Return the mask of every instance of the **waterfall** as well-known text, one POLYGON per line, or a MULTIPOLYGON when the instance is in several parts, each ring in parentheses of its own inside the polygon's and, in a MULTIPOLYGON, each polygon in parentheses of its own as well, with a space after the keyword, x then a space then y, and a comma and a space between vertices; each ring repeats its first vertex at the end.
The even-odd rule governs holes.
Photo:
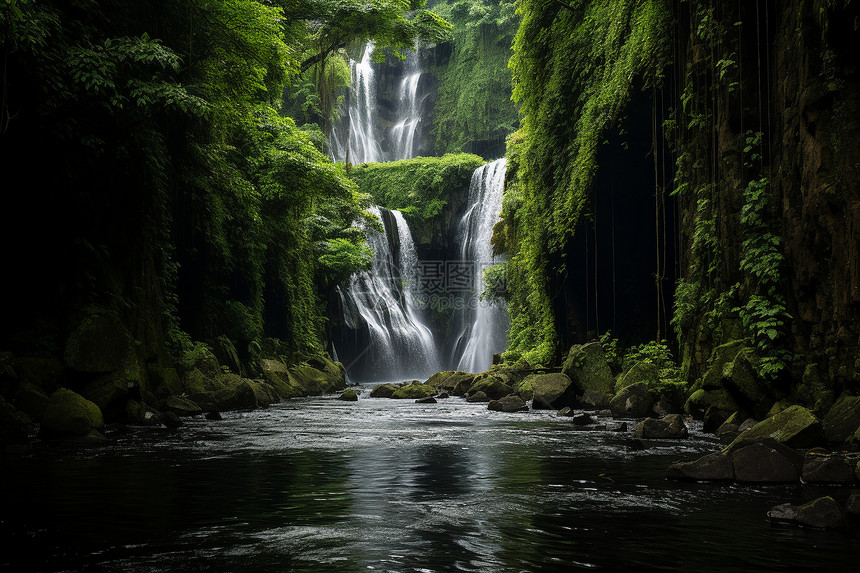
POLYGON ((353 380, 369 380, 424 379, 441 368, 440 354, 417 301, 420 291, 417 273, 418 261, 411 233, 401 213, 374 206, 367 210, 381 219, 385 232, 365 230, 368 244, 375 254, 371 270, 353 274, 346 289, 338 289, 343 312, 345 330, 352 335, 353 339, 340 344, 342 359, 353 380))
POLYGON ((392 160, 408 159, 414 156, 415 137, 421 117, 421 107, 418 95, 418 87, 422 72, 420 66, 417 52, 411 52, 406 60, 406 73, 400 83, 397 101, 397 121, 391 129, 391 138, 393 145, 393 151, 392 160))
POLYGON ((380 117, 380 96, 377 78, 377 72, 371 59, 375 44, 371 41, 366 44, 360 62, 350 60, 351 78, 351 88, 346 109, 341 112, 344 119, 332 129, 330 139, 332 158, 337 161, 355 164, 391 161, 415 157, 423 100, 418 88, 422 74, 417 51, 409 52, 403 64, 403 71, 396 92, 396 99, 385 107, 390 117, 380 117))
POLYGON ((503 351, 506 346, 509 327, 509 316, 503 303, 479 300, 479 296, 483 289, 483 270, 494 263, 491 243, 492 231, 501 211, 506 163, 504 158, 475 169, 470 183, 468 207, 459 225, 457 233, 457 243, 460 247, 461 264, 473 268, 475 288, 471 299, 460 305, 454 315, 451 332, 455 334, 450 350, 451 362, 457 370, 480 372, 488 369, 492 363, 492 354, 503 351))

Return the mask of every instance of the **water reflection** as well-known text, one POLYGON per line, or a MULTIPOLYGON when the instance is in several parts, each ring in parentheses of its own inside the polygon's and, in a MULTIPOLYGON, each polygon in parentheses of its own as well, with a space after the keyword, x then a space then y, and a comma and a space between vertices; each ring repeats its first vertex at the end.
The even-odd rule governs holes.
POLYGON ((692 440, 641 451, 627 447, 626 436, 598 431, 579 431, 546 411, 507 416, 455 399, 429 407, 401 401, 363 399, 351 406, 328 398, 293 401, 265 411, 228 414, 222 422, 192 420, 180 432, 157 432, 146 429, 112 435, 113 444, 101 449, 75 449, 43 443, 6 456, 0 478, 2 505, 0 533, 11 542, 0 556, 0 567, 18 570, 189 571, 528 571, 578 568, 717 571, 849 569, 860 548, 856 535, 771 527, 764 518, 768 507, 786 501, 799 503, 826 493, 841 499, 851 490, 773 486, 761 487, 667 482, 663 477, 667 465, 715 449, 713 440, 695 431, 692 440))

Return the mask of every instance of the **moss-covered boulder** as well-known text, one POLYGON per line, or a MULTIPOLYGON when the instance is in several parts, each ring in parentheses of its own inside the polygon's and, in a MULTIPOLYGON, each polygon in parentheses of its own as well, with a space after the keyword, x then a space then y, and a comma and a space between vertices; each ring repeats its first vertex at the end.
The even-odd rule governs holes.
POLYGON ((315 357, 312 362, 323 369, 315 367, 308 363, 300 364, 288 370, 301 390, 303 396, 328 394, 344 390, 346 386, 344 370, 331 360, 326 361, 323 357, 315 357))
POLYGON ((63 355, 65 366, 76 372, 91 373, 106 373, 121 369, 134 349, 134 341, 116 313, 93 308, 87 316, 82 320, 67 339, 63 355))
POLYGON ((842 508, 832 497, 826 496, 817 499, 803 505, 797 506, 786 504, 776 506, 768 512, 768 517, 772 520, 780 522, 826 529, 840 529, 848 527, 842 508))
POLYGON ((494 411, 509 413, 522 412, 526 412, 529 410, 528 406, 523 399, 516 395, 509 395, 497 400, 491 400, 488 404, 488 409, 494 411))
POLYGON ((576 388, 568 377, 562 373, 551 373, 549 374, 538 374, 530 376, 526 379, 532 392, 532 407, 536 409, 547 409, 558 410, 564 407, 576 405, 576 388))
POLYGON ((446 391, 453 394, 458 385, 462 391, 462 396, 468 389, 468 387, 475 376, 475 374, 462 371, 443 371, 433 375, 424 383, 435 388, 439 391, 446 391))
POLYGON ((858 461, 856 455, 852 457, 842 454, 833 454, 814 450, 808 451, 804 458, 802 473, 802 479, 805 484, 831 484, 852 485, 855 481, 855 468, 858 461))
POLYGON ((841 444, 854 435, 860 427, 860 397, 845 394, 832 406, 824 417, 822 424, 825 435, 828 441, 832 443, 841 444))
POLYGON ((708 390, 718 390, 723 388, 723 380, 724 368, 726 364, 734 360, 744 348, 744 341, 736 340, 716 347, 712 353, 710 364, 703 377, 696 385, 696 389, 702 388, 708 390))
POLYGON ((505 379, 493 374, 485 373, 476 376, 469 389, 466 395, 471 396, 478 392, 482 392, 488 396, 492 400, 498 400, 510 394, 514 393, 514 388, 503 380, 505 379))
POLYGON ((706 413, 710 412, 708 419, 708 428, 704 431, 714 431, 730 416, 735 412, 742 410, 731 394, 726 389, 711 390, 699 389, 689 396, 684 406, 684 411, 695 418, 704 420, 706 413))
POLYGON ((160 412, 135 400, 129 400, 125 406, 125 422, 132 425, 149 426, 162 426, 162 417, 160 412))
POLYGON ((164 399, 161 403, 162 410, 166 412, 172 412, 180 416, 192 416, 202 414, 204 411, 197 403, 185 397, 179 396, 171 396, 164 399))
POLYGON ((123 363, 121 367, 86 384, 81 392, 82 396, 96 404, 109 421, 117 421, 124 416, 124 406, 131 396, 139 397, 145 394, 146 384, 146 377, 136 356, 131 352, 123 363))
POLYGON ((410 384, 397 388, 391 396, 394 399, 418 399, 433 396, 435 393, 435 388, 429 385, 423 384, 418 381, 415 381, 410 384))
POLYGON ((225 366, 233 373, 243 376, 247 376, 247 372, 239 357, 238 351, 233 343, 227 336, 222 335, 209 342, 212 352, 220 365, 225 366))
POLYGON ((382 384, 374 387, 371 392, 370 395, 371 398, 391 398, 392 396, 398 388, 395 384, 382 384))
POLYGON ((261 359, 258 363, 263 379, 273 387, 283 399, 287 399, 300 396, 307 395, 302 393, 302 389, 299 384, 292 376, 287 366, 281 361, 269 359, 261 359))
POLYGON ((614 377, 606 359, 602 345, 598 341, 582 345, 576 345, 571 348, 562 366, 562 371, 574 384, 578 394, 582 394, 587 390, 610 393, 614 392, 615 382, 614 377))
POLYGON ((723 382, 727 389, 735 395, 739 395, 743 397, 740 401, 746 401, 744 405, 748 411, 758 416, 763 416, 767 413, 764 409, 769 401, 766 383, 760 377, 747 352, 739 352, 733 360, 724 364, 723 369, 723 382))
POLYGON ((635 431, 636 437, 642 439, 680 439, 688 437, 689 433, 683 418, 677 414, 671 414, 660 419, 648 418, 637 424, 635 431))
POLYGON ((54 438, 74 436, 85 436, 92 430, 102 428, 104 424, 103 416, 97 405, 69 389, 61 388, 51 394, 40 428, 40 435, 46 438, 54 438))
POLYGON ((653 405, 653 398, 649 392, 645 384, 640 382, 624 388, 610 401, 610 409, 613 416, 624 417, 643 417, 648 416, 653 405))
POLYGON ((234 374, 222 374, 219 381, 222 388, 214 391, 191 395, 189 398, 207 410, 229 411, 236 410, 250 410, 258 407, 257 393, 250 380, 244 379, 234 374))
POLYGON ((660 378, 660 369, 658 365, 652 362, 646 362, 642 361, 634 364, 619 376, 615 386, 615 391, 618 392, 628 386, 638 383, 644 383, 647 387, 651 387, 657 384, 660 378))
POLYGON ((807 409, 795 404, 776 415, 760 422, 747 431, 743 432, 729 447, 733 449, 743 441, 752 441, 762 438, 772 438, 778 442, 792 448, 809 448, 827 444, 821 422, 807 409))
POLYGON ((185 351, 180 360, 178 365, 181 375, 197 370, 204 379, 211 380, 216 378, 223 373, 223 371, 217 358, 209 347, 202 343, 196 343, 185 351))
POLYGON ((609 408, 611 401, 614 395, 609 393, 592 390, 586 390, 580 398, 580 402, 584 408, 589 409, 603 410, 609 408))
POLYGON ((351 388, 347 388, 339 397, 338 399, 344 401, 358 401, 358 395, 355 389, 351 388))
POLYGON ((469 395, 467 398, 467 402, 474 403, 489 402, 491 399, 486 393, 482 391, 478 391, 469 395))
POLYGON ((747 442, 743 445, 735 449, 729 449, 734 469, 735 480, 740 482, 755 483, 791 483, 799 481, 803 463, 803 455, 771 438, 761 438, 752 443, 747 442))
POLYGON ((722 452, 716 452, 689 462, 683 462, 672 465, 667 472, 667 477, 671 479, 677 479, 699 481, 727 481, 734 480, 734 469, 730 455, 722 452))

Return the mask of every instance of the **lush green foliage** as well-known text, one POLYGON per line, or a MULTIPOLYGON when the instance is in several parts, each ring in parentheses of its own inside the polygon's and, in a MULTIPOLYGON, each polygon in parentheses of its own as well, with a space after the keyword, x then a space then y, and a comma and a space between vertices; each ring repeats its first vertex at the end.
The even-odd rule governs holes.
POLYGON ((512 324, 509 350, 535 363, 545 363, 554 357, 557 337, 548 290, 548 272, 564 273, 564 263, 548 269, 549 257, 561 252, 573 233, 583 209, 596 169, 596 156, 606 130, 617 125, 634 89, 658 82, 667 59, 672 17, 667 1, 630 0, 615 2, 554 2, 543 0, 521 0, 518 9, 522 17, 510 65, 514 80, 514 98, 521 106, 522 128, 509 141, 508 183, 503 214, 516 241, 506 241, 512 249, 509 270, 512 324))
MULTIPOLYGON (((172 347, 179 355, 196 339, 209 339, 224 333, 248 346, 269 335, 284 339, 291 352, 307 352, 323 347, 325 323, 323 301, 328 288, 372 260, 356 221, 362 219, 367 201, 344 172, 324 155, 321 131, 301 128, 278 112, 285 86, 308 80, 299 73, 326 59, 343 42, 378 37, 382 43, 404 49, 420 38, 447 38, 447 24, 412 1, 374 0, 359 3, 335 0, 168 0, 160 3, 20 0, 0 4, 0 41, 5 55, 0 143, 7 166, 8 208, 30 226, 49 230, 45 239, 22 246, 21 259, 45 263, 46 271, 22 281, 18 298, 21 316, 50 300, 62 301, 61 313, 94 303, 119 309, 131 324, 150 358, 172 347), (52 168, 43 167, 47 153, 52 168)), ((306 114, 319 114, 324 105, 306 100, 306 114)), ((9 226, 3 216, 4 241, 9 226)))
POLYGON ((478 167, 484 164, 484 160, 479 156, 468 154, 452 154, 441 157, 422 157, 394 162, 373 164, 365 164, 353 167, 349 173, 362 191, 370 195, 375 203, 387 208, 400 210, 409 218, 425 221, 439 214, 448 203, 451 190, 467 188, 473 172, 478 167))
MULTIPOLYGON (((434 111, 432 132, 435 139, 435 147, 438 154, 465 151, 470 142, 501 140, 515 129, 518 120, 516 107, 511 100, 511 75, 507 65, 519 20, 515 12, 515 0, 449 0, 433 4, 433 10, 454 25, 450 57, 432 70, 439 78, 438 96, 434 111)), ((497 158, 504 153, 504 145, 486 152, 487 159, 497 158)))

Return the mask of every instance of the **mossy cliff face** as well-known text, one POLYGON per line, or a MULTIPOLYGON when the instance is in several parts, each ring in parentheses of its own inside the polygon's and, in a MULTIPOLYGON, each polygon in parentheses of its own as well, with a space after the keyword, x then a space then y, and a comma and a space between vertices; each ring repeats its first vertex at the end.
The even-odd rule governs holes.
POLYGON ((685 374, 694 379, 705 375, 714 348, 742 338, 755 355, 758 373, 783 390, 796 393, 812 406, 822 392, 856 389, 860 379, 858 346, 860 299, 860 201, 857 197, 858 165, 858 71, 854 51, 860 38, 858 6, 840 2, 802 2, 797 0, 770 11, 754 3, 691 3, 680 10, 682 58, 674 77, 683 89, 678 113, 666 136, 674 140, 677 169, 675 188, 679 195, 682 281, 676 301, 675 322, 685 374))

